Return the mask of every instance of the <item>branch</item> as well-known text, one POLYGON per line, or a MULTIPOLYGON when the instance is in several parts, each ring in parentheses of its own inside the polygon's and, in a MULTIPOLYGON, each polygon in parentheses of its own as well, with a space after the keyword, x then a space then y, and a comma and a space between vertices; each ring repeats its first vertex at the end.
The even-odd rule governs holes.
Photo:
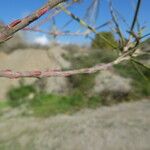
MULTIPOLYGON (((49 15, 41 21, 35 25, 30 28, 32 28, 37 29, 35 28, 40 28, 38 27, 44 24, 57 15, 61 12, 63 11, 60 9, 55 9, 55 11, 54 11, 49 15)), ((67 8, 71 6, 74 2, 70 2, 69 4, 68 2, 66 6, 65 4, 65 8, 67 8)))
POLYGON ((119 35, 121 42, 121 43, 120 47, 124 46, 124 42, 125 40, 121 31, 121 29, 117 20, 117 18, 114 12, 113 6, 112 5, 112 1, 110 0, 109 2, 109 6, 112 19, 112 20, 116 27, 117 34, 119 35))
POLYGON ((138 0, 135 12, 133 20, 130 31, 132 32, 134 28, 135 24, 137 20, 138 15, 141 3, 141 0, 138 0))
POLYGON ((20 19, 13 22, 7 26, 4 26, 0 31, 0 43, 1 43, 11 38, 13 35, 14 34, 18 31, 24 28, 33 22, 38 19, 48 11, 56 6, 61 3, 66 1, 68 0, 53 0, 49 1, 42 7, 30 15, 20 20, 20 19))
POLYGON ((24 28, 23 31, 30 31, 35 32, 44 33, 48 35, 61 36, 67 36, 65 35, 70 36, 84 36, 87 34, 83 32, 84 33, 80 32, 76 32, 64 31, 65 32, 58 31, 54 31, 50 32, 38 29, 30 28, 24 28))
POLYGON ((78 74, 88 74, 95 73, 99 71, 106 70, 110 68, 114 65, 118 64, 123 61, 125 60, 129 60, 131 58, 127 56, 123 57, 125 56, 121 56, 116 59, 116 60, 106 64, 99 64, 89 68, 85 68, 72 70, 62 71, 64 70, 55 70, 57 69, 51 70, 51 69, 43 71, 38 70, 32 71, 27 71, 21 72, 15 71, 17 72, 10 70, 0 70, 0 77, 11 78, 9 79, 25 78, 25 77, 32 78, 36 78, 53 77, 57 77, 55 76, 62 77, 66 77, 78 74))
POLYGON ((15 72, 11 70, 0 70, 0 77, 3 77, 13 79, 28 77, 28 78, 32 77, 30 78, 37 78, 52 77, 57 76, 61 77, 65 77, 78 74, 89 74, 94 73, 101 70, 105 70, 112 66, 112 65, 110 62, 109 64, 99 65, 93 66, 95 67, 87 68, 79 69, 66 71, 58 70, 47 70, 43 71, 37 70, 33 71, 15 72))
POLYGON ((146 69, 150 70, 150 67, 145 65, 139 61, 135 59, 132 57, 131 56, 131 61, 132 61, 137 64, 145 68, 146 69))
MULTIPOLYGON (((128 32, 133 33, 134 28, 137 21, 138 16, 141 4, 142 0, 138 0, 137 3, 134 15, 133 19, 130 30, 130 31, 128 32)), ((131 33, 127 41, 127 45, 130 41, 132 36, 131 33)))

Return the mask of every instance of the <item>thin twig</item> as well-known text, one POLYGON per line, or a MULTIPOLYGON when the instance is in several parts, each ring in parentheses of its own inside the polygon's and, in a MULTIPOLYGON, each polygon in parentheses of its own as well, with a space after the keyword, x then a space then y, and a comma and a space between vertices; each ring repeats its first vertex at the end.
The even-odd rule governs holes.
MULTIPOLYGON (((96 34, 98 34, 96 30, 96 29, 89 25, 83 20, 82 20, 77 16, 75 15, 71 12, 61 5, 58 6, 65 12, 65 13, 71 17, 81 25, 87 28, 91 31, 96 34)), ((113 48, 116 49, 117 47, 110 42, 110 41, 103 36, 100 37, 113 48)))
POLYGON ((136 71, 144 78, 144 80, 148 81, 149 80, 140 69, 137 65, 137 63, 131 59, 131 62, 136 71))
POLYGON ((120 48, 121 47, 125 46, 124 45, 124 41, 125 41, 122 33, 118 22, 117 19, 117 18, 114 12, 112 4, 112 1, 110 0, 109 3, 110 12, 112 17, 112 21, 113 21, 116 27, 117 33, 119 35, 121 42, 120 48))
POLYGON ((141 0, 138 0, 135 12, 133 20, 130 31, 131 33, 133 31, 135 24, 137 20, 138 15, 141 3, 141 0))
POLYGON ((70 36, 85 36, 85 33, 79 32, 71 32, 67 31, 69 32, 63 31, 65 32, 58 31, 54 31, 50 32, 39 29, 29 28, 24 28, 23 31, 30 31, 42 33, 49 35, 60 36, 67 36, 65 35, 70 36))
POLYGON ((147 66, 137 60, 132 57, 131 56, 131 60, 137 64, 145 68, 146 69, 150 70, 150 67, 147 66))

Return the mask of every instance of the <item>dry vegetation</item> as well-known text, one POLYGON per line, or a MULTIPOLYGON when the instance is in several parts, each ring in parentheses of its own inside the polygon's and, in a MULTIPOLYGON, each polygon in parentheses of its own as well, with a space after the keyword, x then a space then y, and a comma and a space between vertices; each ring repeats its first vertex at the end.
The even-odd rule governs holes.
POLYGON ((99 109, 93 110, 83 110, 73 115, 58 115, 58 116, 45 119, 41 119, 29 117, 20 117, 20 111, 18 110, 9 111, 8 114, 0 118, 0 149, 3 150, 39 150, 43 149, 44 150, 97 150, 101 149, 106 150, 111 150, 113 149, 118 150, 122 149, 137 150, 146 150, 150 149, 149 141, 150 137, 150 105, 149 101, 144 100, 139 102, 129 103, 124 103, 117 106, 109 107, 103 107, 99 109))

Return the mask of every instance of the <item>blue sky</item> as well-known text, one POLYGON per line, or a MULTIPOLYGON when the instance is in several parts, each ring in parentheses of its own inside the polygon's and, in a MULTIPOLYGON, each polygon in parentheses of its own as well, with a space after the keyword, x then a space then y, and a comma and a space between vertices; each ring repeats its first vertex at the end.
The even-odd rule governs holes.
MULTIPOLYGON (((35 10, 40 7, 45 3, 48 1, 46 0, 1 0, 0 11, 0 20, 2 20, 7 24, 17 19, 19 19, 29 14, 35 10)), ((137 0, 113 0, 113 6, 123 15, 128 22, 129 26, 133 16, 133 8, 132 4, 135 4, 137 0)), ((150 31, 150 10, 149 12, 150 6, 150 0, 142 0, 142 4, 141 9, 139 16, 139 21, 142 25, 146 25, 148 29, 144 32, 146 32, 150 31)), ((96 24, 97 26, 111 19, 108 6, 108 0, 101 0, 99 15, 98 19, 96 20, 96 24)), ((85 11, 85 10, 90 4, 91 0, 83 0, 85 1, 81 4, 82 3, 76 4, 74 5, 69 8, 73 13, 82 18, 83 18, 85 11)), ((83 37, 78 37, 62 36, 64 37, 59 37, 58 40, 66 43, 71 42, 81 43, 85 42, 89 42, 89 40, 83 37)), ((60 28, 71 18, 64 13, 62 13, 56 17, 56 23, 58 27, 59 28, 60 28)), ((73 32, 78 31, 83 31, 84 27, 80 28, 80 26, 77 22, 73 21, 66 29, 63 30, 69 30, 73 32)), ((49 30, 52 22, 48 22, 48 23, 40 27, 44 30, 49 30)), ((42 36, 43 37, 44 35, 37 33, 30 33, 30 37, 42 36)), ((121 22, 121 26, 125 34, 126 28, 126 26, 122 23, 121 22)), ((109 28, 105 28, 101 30, 106 30, 109 28)), ((45 17, 46 15, 45 16, 41 18, 41 19, 45 17)))

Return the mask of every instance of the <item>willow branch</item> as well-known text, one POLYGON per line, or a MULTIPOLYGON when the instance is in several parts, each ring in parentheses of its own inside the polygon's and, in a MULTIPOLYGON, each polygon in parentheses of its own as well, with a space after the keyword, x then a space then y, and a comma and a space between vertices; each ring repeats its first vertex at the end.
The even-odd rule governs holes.
POLYGON ((50 69, 43 71, 38 70, 30 71, 23 71, 23 72, 8 70, 9 69, 5 70, 0 70, 0 77, 11 78, 9 79, 25 78, 25 77, 32 78, 36 78, 53 77, 66 77, 79 74, 89 74, 99 72, 97 71, 107 70, 111 68, 112 68, 112 66, 120 63, 125 60, 129 60, 131 58, 127 56, 127 57, 122 56, 116 59, 116 60, 106 64, 99 64, 89 68, 76 69, 72 70, 57 70, 53 69, 55 70, 50 69))
POLYGON ((14 34, 18 31, 24 28, 33 22, 38 19, 48 11, 56 6, 61 3, 67 1, 65 0, 50 0, 52 1, 48 1, 44 6, 37 10, 35 12, 28 16, 22 19, 16 20, 7 26, 4 26, 0 31, 0 43, 1 43, 11 38, 13 35, 14 34))

